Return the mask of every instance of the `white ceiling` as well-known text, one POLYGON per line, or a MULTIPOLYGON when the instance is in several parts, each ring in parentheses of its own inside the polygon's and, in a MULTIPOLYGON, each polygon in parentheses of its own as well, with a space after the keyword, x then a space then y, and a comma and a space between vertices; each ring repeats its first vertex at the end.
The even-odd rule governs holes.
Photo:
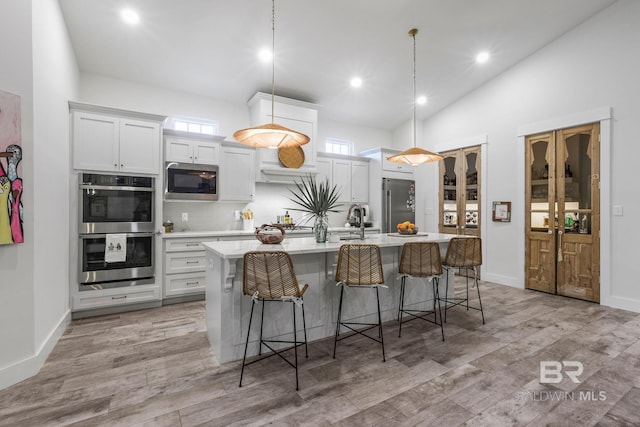
MULTIPOLYGON (((408 30, 417 27, 417 93, 429 96, 428 105, 418 107, 419 118, 426 118, 481 85, 611 4, 616 0, 276 0, 275 76, 276 94, 319 104, 321 117, 337 121, 391 130, 412 117, 413 45, 408 30), (475 64, 474 57, 480 49, 492 52, 490 62, 481 66, 475 64), (365 82, 358 91, 349 87, 349 78, 360 75, 365 82)), ((259 62, 257 53, 260 48, 271 46, 271 0, 60 0, 80 70, 146 84, 189 92, 237 103, 245 102, 257 91, 271 93, 271 65, 259 62), (138 10, 142 22, 136 27, 127 26, 119 19, 119 9, 124 6, 138 10)))

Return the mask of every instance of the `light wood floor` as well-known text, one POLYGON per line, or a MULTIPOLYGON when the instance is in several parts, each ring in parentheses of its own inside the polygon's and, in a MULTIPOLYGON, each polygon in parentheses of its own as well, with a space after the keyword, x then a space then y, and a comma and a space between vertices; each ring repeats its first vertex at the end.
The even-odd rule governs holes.
POLYGON ((404 324, 402 338, 397 338, 397 322, 384 324, 387 359, 383 364, 378 344, 361 338, 339 342, 337 359, 331 358, 332 340, 311 343, 309 359, 300 358, 300 392, 295 391, 294 371, 275 357, 247 367, 243 387, 238 389, 239 363, 219 365, 208 349, 203 301, 143 311, 78 320, 73 322, 38 375, 0 392, 0 426, 169 426, 220 425, 404 426, 423 425, 451 426, 456 425, 483 426, 519 425, 536 426, 640 425, 640 315, 595 304, 482 282, 486 324, 482 325, 479 312, 456 308, 449 311, 445 342, 441 341, 439 328, 418 320, 404 324), (565 376, 560 384, 539 384, 540 361, 579 361, 585 366, 578 385, 565 376))

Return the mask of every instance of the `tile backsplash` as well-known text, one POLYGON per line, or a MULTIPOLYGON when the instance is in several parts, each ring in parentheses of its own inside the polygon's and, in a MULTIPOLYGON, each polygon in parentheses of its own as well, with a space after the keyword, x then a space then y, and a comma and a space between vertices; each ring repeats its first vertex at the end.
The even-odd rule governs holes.
MULTIPOLYGON (((296 205, 289 200, 290 190, 295 187, 289 185, 256 183, 256 194, 253 202, 245 203, 219 201, 209 202, 185 201, 164 201, 163 206, 163 221, 170 220, 174 223, 174 231, 205 231, 242 230, 242 221, 234 220, 234 211, 250 209, 254 212, 254 223, 256 227, 266 223, 275 223, 278 215, 284 215, 287 209, 294 223, 299 224, 303 217, 302 212, 292 210, 296 205), (181 219, 184 212, 188 213, 189 220, 185 223, 181 219)), ((335 227, 343 226, 347 218, 348 205, 344 205, 339 208, 342 212, 329 214, 330 226, 335 227)), ((313 225, 311 220, 304 225, 313 225)))

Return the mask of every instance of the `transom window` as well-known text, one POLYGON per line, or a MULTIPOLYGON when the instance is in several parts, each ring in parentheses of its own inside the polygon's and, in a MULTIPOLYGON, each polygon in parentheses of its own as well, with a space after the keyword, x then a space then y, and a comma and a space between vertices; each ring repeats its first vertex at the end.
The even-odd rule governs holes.
POLYGON ((165 125, 165 128, 181 131, 206 135, 218 135, 219 130, 218 121, 214 120, 201 119, 182 117, 169 117, 165 125))
POLYGON ((325 152, 330 153, 348 155, 352 155, 354 151, 354 145, 352 142, 345 140, 333 138, 326 138, 325 145, 325 152))

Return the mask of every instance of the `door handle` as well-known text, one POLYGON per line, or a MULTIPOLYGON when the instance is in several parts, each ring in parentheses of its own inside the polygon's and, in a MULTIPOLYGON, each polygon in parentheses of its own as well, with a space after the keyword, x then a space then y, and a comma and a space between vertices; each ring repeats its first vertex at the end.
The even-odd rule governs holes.
POLYGON ((562 238, 563 232, 562 230, 558 230, 558 250, 557 261, 559 262, 563 262, 562 242, 562 238))

